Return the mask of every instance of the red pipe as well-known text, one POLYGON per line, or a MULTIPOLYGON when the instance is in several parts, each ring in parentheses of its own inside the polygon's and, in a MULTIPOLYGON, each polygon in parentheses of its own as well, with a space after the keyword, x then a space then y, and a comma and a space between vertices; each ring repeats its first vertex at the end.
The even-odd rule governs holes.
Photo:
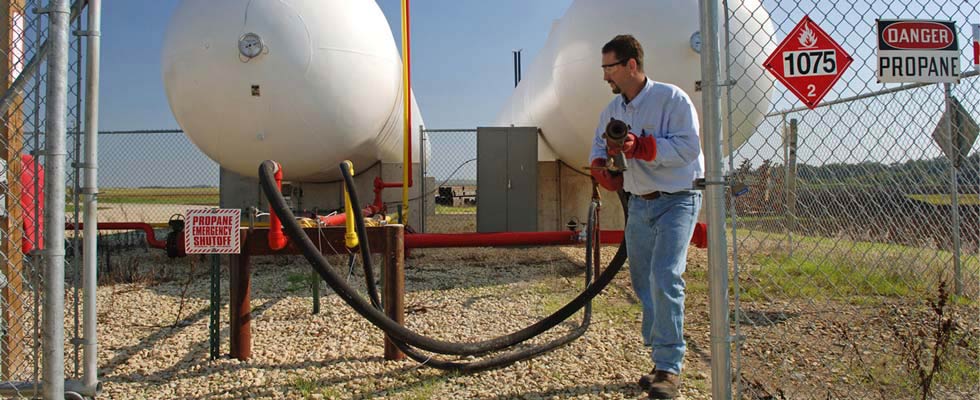
MULTIPOLYGON (((484 233, 436 234, 405 234, 405 248, 475 247, 538 245, 571 245, 579 243, 579 232, 565 231, 556 231, 552 232, 518 232, 484 233)), ((605 230, 600 232, 600 244, 617 244, 622 242, 624 238, 624 230, 605 230)), ((706 240, 699 238, 699 233, 706 230, 706 225, 699 222, 691 242, 701 249, 707 247, 706 240)))
MULTIPOLYGON (((707 224, 699 222, 695 226, 695 230, 692 236, 690 243, 699 248, 708 248, 707 235, 707 224)), ((600 244, 617 244, 623 241, 624 237, 624 231, 620 230, 602 230, 600 233, 600 244)))
POLYGON ((555 232, 511 232, 489 233, 453 234, 405 234, 404 239, 404 245, 406 249, 411 248, 471 247, 498 246, 541 245, 569 245, 579 243, 578 232, 568 231, 559 231, 555 232))
MULTIPOLYGON (((146 235, 147 242, 150 247, 162 249, 166 248, 166 240, 157 240, 152 226, 148 223, 132 222, 101 222, 97 224, 97 230, 142 230, 146 235)), ((65 228, 67 230, 71 230, 75 229, 75 224, 70 223, 66 223, 65 228)), ((84 229, 84 223, 77 224, 79 230, 84 229)))
MULTIPOLYGON (((281 222, 275 211, 270 208, 270 229, 268 233, 268 242, 271 249, 276 250, 280 250, 286 247, 287 243, 287 237, 285 236, 281 222)), ((274 162, 275 166, 275 171, 274 176, 277 188, 281 193, 282 173, 282 167, 278 162, 274 162)))
MULTIPOLYGON (((369 205, 362 209, 362 215, 365 217, 369 217, 381 212, 384 210, 384 205, 381 194, 384 188, 391 187, 401 187, 400 183, 396 184, 386 183, 382 181, 380 177, 376 177, 374 181, 374 195, 375 195, 373 204, 369 205)), ((346 221, 346 213, 337 213, 339 214, 323 217, 319 217, 320 223, 326 226, 335 226, 344 225, 346 221)))
MULTIPOLYGON (((346 221, 346 213, 338 213, 338 214, 327 216, 320 216, 319 219, 320 223, 325 226, 335 226, 344 225, 346 221)), ((369 217, 380 212, 382 208, 376 204, 372 204, 365 207, 361 212, 364 217, 369 217)))
POLYGON ((404 184, 401 182, 390 182, 386 183, 379 177, 374 178, 374 184, 375 204, 381 204, 381 194, 383 189, 388 188, 401 188, 404 184))

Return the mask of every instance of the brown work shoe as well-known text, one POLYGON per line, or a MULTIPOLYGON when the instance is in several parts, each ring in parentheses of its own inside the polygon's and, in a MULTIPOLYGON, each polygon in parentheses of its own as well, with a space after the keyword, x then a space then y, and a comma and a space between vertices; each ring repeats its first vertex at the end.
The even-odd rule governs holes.
POLYGON ((653 378, 648 391, 648 398, 653 399, 673 399, 678 396, 678 393, 680 385, 680 379, 678 375, 664 371, 654 370, 653 378))
POLYGON ((649 391, 655 379, 656 369, 653 369, 650 373, 641 376, 638 382, 639 387, 644 391, 649 391))

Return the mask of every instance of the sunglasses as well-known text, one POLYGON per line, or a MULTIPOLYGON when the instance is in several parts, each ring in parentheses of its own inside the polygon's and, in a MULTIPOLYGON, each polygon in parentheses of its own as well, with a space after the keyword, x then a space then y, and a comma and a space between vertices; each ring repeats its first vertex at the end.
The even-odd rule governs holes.
POLYGON ((629 59, 624 59, 626 60, 621 60, 608 64, 602 64, 601 66, 603 70, 619 65, 625 65, 628 63, 629 59))

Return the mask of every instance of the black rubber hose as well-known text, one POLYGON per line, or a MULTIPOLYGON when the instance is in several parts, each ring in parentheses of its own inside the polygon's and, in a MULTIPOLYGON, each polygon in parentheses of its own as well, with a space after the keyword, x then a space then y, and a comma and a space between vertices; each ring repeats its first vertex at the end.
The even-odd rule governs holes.
MULTIPOLYGON (((364 264, 364 271, 365 279, 370 301, 375 308, 383 313, 383 305, 375 280, 373 270, 369 264, 371 257, 370 248, 360 209, 356 191, 354 190, 351 166, 346 162, 342 162, 341 168, 344 173, 344 180, 348 190, 348 195, 351 201, 351 206, 354 210, 354 218, 356 234, 358 238, 359 247, 364 264)), ((302 237, 308 237, 303 233, 302 237)), ((321 254, 318 250, 316 254, 321 254)))
MULTIPOLYGON (((577 328, 573 332, 542 347, 509 353, 510 354, 478 362, 474 368, 481 369, 486 369, 514 362, 523 359, 529 358, 567 343, 584 334, 591 317, 590 312, 582 330, 577 328)), ((347 163, 342 163, 340 167, 352 201, 358 197, 353 180, 353 176, 347 163)), ((582 307, 591 308, 591 297, 584 301, 584 305, 580 304, 571 313, 552 325, 533 332, 526 340, 539 335, 565 320, 575 312, 582 307)), ((592 203, 590 207, 590 232, 594 230, 597 222, 597 212, 598 204, 592 203), (594 214, 595 218, 591 218, 594 214)), ((441 369, 470 370, 465 366, 472 366, 473 363, 447 363, 445 368, 441 369)), ((366 228, 362 219, 356 219, 355 226, 358 235, 366 239, 366 228)), ((510 347, 512 344, 503 344, 472 355, 480 355, 510 347)), ((370 258, 362 264, 367 271, 373 270, 370 258)), ((405 353, 412 355, 414 360, 423 357, 421 353, 410 351, 405 353)), ((587 272, 586 289, 592 280, 592 270, 587 272)), ((442 361, 426 357, 429 363, 442 361)), ((530 327, 526 329, 511 335, 515 335, 530 330, 530 327)), ((587 255, 587 267, 591 259, 591 255, 587 255)), ((400 343, 398 339, 392 339, 396 344, 400 343)), ((403 347, 409 348, 410 343, 403 347)))
MULTIPOLYGON (((499 355, 490 358, 469 362, 450 361, 428 356, 409 346, 397 340, 393 343, 409 357, 424 365, 438 369, 466 373, 472 373, 507 366, 519 361, 528 359, 556 349, 569 343, 582 336, 588 329, 591 323, 592 311, 592 304, 589 300, 584 307, 583 320, 581 324, 562 336, 544 344, 499 355)), ((592 282, 594 273, 592 268, 593 246, 598 246, 599 234, 595 232, 598 215, 598 203, 594 200, 590 205, 586 244, 586 264, 585 284, 587 288, 592 282)))
MULTIPOLYGON (((590 304, 591 299, 600 292, 608 283, 608 281, 592 295, 580 301, 582 294, 571 301, 564 307, 539 322, 514 333, 486 341, 466 344, 488 343, 495 340, 503 342, 480 352, 467 354, 464 355, 479 355, 499 350, 535 337, 559 324, 583 307, 590 304), (574 307, 567 315, 555 318, 558 313, 570 306, 574 307), (524 338, 509 344, 502 341, 517 337, 524 338)), ((353 176, 347 163, 341 163, 340 167, 352 202, 356 200, 358 195, 354 185, 353 176)), ((366 228, 362 219, 356 219, 355 224, 359 237, 366 237, 366 228)), ((615 268, 617 273, 625 261, 625 244, 621 243, 622 259, 615 268)), ((621 192, 620 199, 624 202, 623 209, 627 210, 625 192, 621 192)), ((370 259, 363 263, 366 270, 373 270, 370 259)), ((457 353, 435 351, 436 353, 449 354, 459 354, 457 353)), ((610 263, 611 269, 616 260, 616 256, 610 263)), ((610 282, 616 273, 612 273, 609 277, 610 282)), ((399 340, 393 336, 395 342, 399 340)), ((621 253, 617 252, 617 257, 621 253)))
MULTIPOLYGON (((624 264, 626 257, 625 245, 621 245, 608 267, 598 279, 570 302, 541 321, 511 334, 479 342, 450 342, 422 336, 400 325, 366 302, 342 279, 328 267, 329 263, 295 220, 294 215, 279 192, 275 188, 272 174, 273 166, 272 161, 265 161, 259 168, 260 184, 268 199, 271 207, 280 215, 285 231, 298 246, 312 266, 343 300, 373 324, 387 333, 395 340, 402 341, 424 350, 443 354, 462 355, 477 355, 511 346, 531 338, 557 325, 582 308, 584 304, 596 296, 615 276, 624 264)), ((353 189, 353 180, 345 163, 340 166, 350 189, 353 189)), ((351 196, 352 204, 356 204, 356 190, 349 190, 351 196)))

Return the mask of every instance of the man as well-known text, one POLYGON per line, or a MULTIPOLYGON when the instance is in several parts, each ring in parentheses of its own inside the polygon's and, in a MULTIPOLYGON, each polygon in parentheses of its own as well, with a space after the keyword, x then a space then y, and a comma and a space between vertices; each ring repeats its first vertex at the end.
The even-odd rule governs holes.
POLYGON ((701 193, 692 189, 695 179, 703 177, 704 163, 700 144, 697 113, 688 95, 678 87, 648 79, 643 68, 643 51, 639 42, 630 35, 619 35, 602 47, 603 79, 608 82, 616 96, 601 114, 591 153, 592 175, 601 186, 610 191, 622 189, 630 193, 625 234, 633 290, 642 304, 641 332, 644 344, 650 346, 654 370, 640 378, 640 386, 648 392, 650 398, 667 399, 677 397, 686 345, 683 335, 685 284, 682 275, 685 270, 687 250, 701 205, 701 193), (611 117, 623 121, 630 126, 630 132, 622 144, 607 141, 603 136, 611 117), (606 160, 620 153, 625 156, 626 170, 621 173, 605 170, 606 160))

